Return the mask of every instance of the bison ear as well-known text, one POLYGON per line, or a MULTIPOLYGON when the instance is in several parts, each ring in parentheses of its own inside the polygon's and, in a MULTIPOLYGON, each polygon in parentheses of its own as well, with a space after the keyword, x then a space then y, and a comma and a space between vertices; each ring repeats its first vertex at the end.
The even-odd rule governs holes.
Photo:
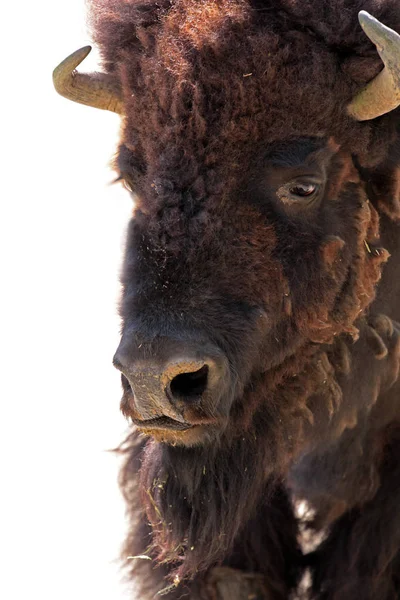
POLYGON ((367 178, 366 176, 367 193, 377 207, 390 218, 395 221, 400 221, 400 165, 387 164, 383 164, 374 169, 366 170, 367 178))
POLYGON ((360 11, 359 16, 359 21, 365 33, 375 45, 384 65, 383 69, 352 101, 348 107, 348 113, 358 121, 370 120, 394 110, 400 105, 400 35, 380 22, 365 11, 360 11))
POLYGON ((119 85, 111 75, 103 73, 79 73, 75 70, 83 60, 87 57, 91 50, 91 46, 86 46, 76 51, 59 64, 53 72, 53 80, 54 86, 57 92, 64 97, 73 101, 100 109, 108 110, 122 115, 123 109, 122 94, 119 85))
POLYGON ((359 163, 357 167, 361 177, 365 183, 367 195, 374 205, 391 219, 395 221, 400 221, 400 138, 390 146, 386 159, 378 165, 372 167, 368 166, 366 167, 359 163))

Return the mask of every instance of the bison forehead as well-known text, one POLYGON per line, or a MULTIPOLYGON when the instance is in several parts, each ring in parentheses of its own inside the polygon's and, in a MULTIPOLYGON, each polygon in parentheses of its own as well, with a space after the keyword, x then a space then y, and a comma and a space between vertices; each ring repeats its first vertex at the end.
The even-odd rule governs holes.
POLYGON ((225 19, 222 26, 211 31, 209 21, 200 44, 200 24, 192 31, 189 24, 184 29, 181 20, 176 25, 170 14, 159 34, 155 37, 151 50, 139 55, 132 55, 119 66, 124 86, 127 117, 124 139, 133 146, 141 145, 150 164, 164 153, 171 156, 171 148, 187 148, 186 155, 201 157, 206 154, 207 164, 219 163, 228 157, 231 165, 244 154, 250 154, 253 146, 262 140, 274 141, 296 135, 325 135, 336 123, 347 119, 345 108, 352 95, 351 86, 347 86, 347 94, 340 93, 343 81, 336 56, 306 33, 291 30, 278 36, 271 27, 253 28, 244 20, 225 19))
MULTIPOLYGON (((144 162, 153 166, 161 154, 170 155, 171 148, 184 148, 186 155, 200 157, 208 163, 242 161, 258 140, 274 141, 296 135, 329 135, 352 146, 352 151, 366 150, 372 129, 370 125, 357 123, 346 115, 346 106, 357 90, 381 69, 380 59, 357 23, 357 8, 342 0, 322 6, 320 2, 241 0, 179 0, 162 2, 94 0, 93 6, 95 38, 103 53, 106 68, 121 78, 125 98, 127 118, 125 122, 124 141, 140 153, 144 162)), ((376 16, 393 23, 393 14, 389 18, 392 2, 386 2, 383 7, 370 7, 376 16)), ((387 117, 374 131, 388 125, 387 117)), ((373 4, 367 0, 363 9, 373 4)))

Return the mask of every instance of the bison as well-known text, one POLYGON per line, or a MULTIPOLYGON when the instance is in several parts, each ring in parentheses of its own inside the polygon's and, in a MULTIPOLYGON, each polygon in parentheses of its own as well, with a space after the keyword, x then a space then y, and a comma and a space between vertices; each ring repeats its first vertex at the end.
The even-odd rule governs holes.
POLYGON ((304 592, 314 600, 392 600, 400 598, 400 325, 400 125, 400 7, 396 0, 91 0, 91 27, 103 61, 103 73, 85 74, 75 70, 91 49, 86 47, 70 56, 53 72, 56 89, 69 99, 122 114, 121 139, 114 167, 136 203, 127 235, 121 298, 122 338, 113 360, 122 377, 122 413, 132 421, 132 432, 119 449, 126 459, 120 477, 131 525, 123 553, 141 600, 164 594, 169 599, 263 598, 283 600, 304 592), (306 573, 310 582, 307 591, 299 589, 306 573), (303 500, 308 508, 301 516, 296 507, 303 500))

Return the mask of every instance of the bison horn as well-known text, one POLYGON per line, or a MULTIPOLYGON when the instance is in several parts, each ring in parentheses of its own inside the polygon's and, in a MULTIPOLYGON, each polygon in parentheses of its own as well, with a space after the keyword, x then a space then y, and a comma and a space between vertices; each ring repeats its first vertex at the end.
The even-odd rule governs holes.
POLYGON ((400 105, 400 35, 380 22, 365 11, 360 11, 359 16, 359 21, 365 33, 375 45, 384 65, 383 69, 353 100, 348 107, 349 114, 359 121, 370 120, 389 112, 400 105))
POLYGON ((123 107, 121 91, 118 84, 111 75, 102 73, 79 73, 75 70, 82 61, 87 57, 91 50, 91 46, 86 46, 76 51, 59 64, 55 69, 53 73, 53 81, 56 91, 61 95, 70 100, 93 107, 111 111, 121 114, 123 111, 123 107))

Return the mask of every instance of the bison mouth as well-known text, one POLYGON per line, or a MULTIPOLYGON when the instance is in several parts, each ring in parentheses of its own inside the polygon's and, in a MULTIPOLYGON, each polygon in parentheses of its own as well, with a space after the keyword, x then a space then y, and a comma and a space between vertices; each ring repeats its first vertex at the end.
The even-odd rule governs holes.
POLYGON ((131 417, 132 422, 140 429, 153 429, 166 430, 185 431, 196 426, 189 423, 179 422, 167 416, 163 416, 152 419, 146 420, 140 420, 136 418, 131 417))

